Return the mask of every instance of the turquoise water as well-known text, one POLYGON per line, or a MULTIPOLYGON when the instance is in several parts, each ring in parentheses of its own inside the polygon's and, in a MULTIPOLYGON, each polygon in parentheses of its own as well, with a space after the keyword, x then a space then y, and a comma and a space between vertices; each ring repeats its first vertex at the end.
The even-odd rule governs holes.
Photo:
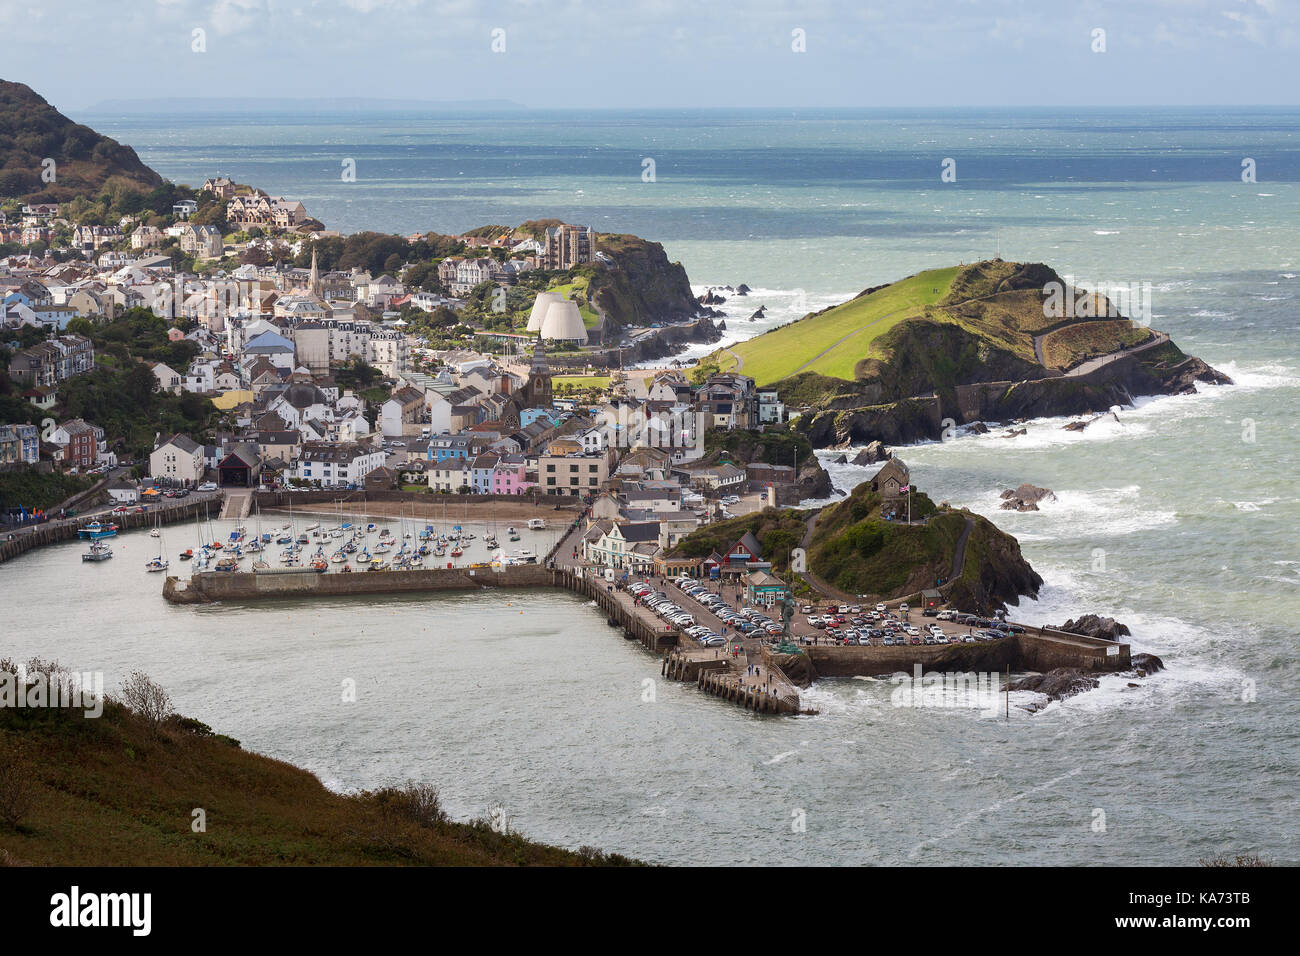
MULTIPOLYGON (((1151 282, 1154 324, 1238 383, 1148 402, 1077 434, 1040 421, 1021 439, 967 435, 901 452, 930 495, 979 510, 1016 536, 1047 586, 1019 615, 1053 624, 1085 611, 1114 615, 1132 627, 1134 650, 1161 654, 1170 670, 1133 688, 1112 677, 1098 690, 1005 723, 959 709, 897 710, 879 681, 824 681, 807 693, 819 716, 763 721, 685 688, 662 684, 649 704, 641 682, 659 674, 652 657, 616 638, 598 614, 565 595, 477 596, 272 608, 171 609, 156 599, 156 577, 80 566, 66 547, 0 566, 4 594, 108 571, 69 629, 64 608, 25 605, 4 645, 119 674, 142 665, 171 688, 182 709, 345 790, 418 777, 440 782, 458 814, 483 813, 496 802, 530 835, 674 862, 1180 864, 1219 850, 1255 850, 1278 861, 1300 862, 1295 840, 1300 729, 1295 652, 1300 606, 1300 328, 1299 114, 1296 110, 1022 113, 533 113, 484 118, 410 116, 219 119, 77 117, 128 143, 165 176, 195 184, 216 171, 301 200, 332 229, 443 230, 553 216, 659 240, 699 286, 747 282, 756 292, 728 303, 730 335, 746 335, 919 269, 992 255, 1046 262, 1082 282, 1151 282), (1054 488, 1060 499, 1035 515, 999 511, 997 492, 1025 481, 1054 488), (352 713, 332 702, 338 678, 356 671, 373 681, 374 695, 352 713), (942 158, 957 159, 957 183, 938 181, 942 158), (338 180, 342 159, 357 160, 358 183, 338 180), (1241 182, 1241 158, 1256 160, 1259 182, 1241 182), (657 182, 640 182, 644 157, 656 159, 657 182), (767 322, 743 321, 761 303, 771 307, 767 322)), ((868 473, 831 465, 833 480, 846 489, 868 473)))

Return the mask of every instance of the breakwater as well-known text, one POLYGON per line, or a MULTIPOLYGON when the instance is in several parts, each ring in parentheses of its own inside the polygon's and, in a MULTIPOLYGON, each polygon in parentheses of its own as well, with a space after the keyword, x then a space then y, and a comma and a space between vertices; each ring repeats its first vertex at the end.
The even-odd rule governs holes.
MULTIPOLYGON (((150 505, 147 512, 132 511, 124 514, 109 514, 52 520, 43 524, 16 530, 0 538, 0 564, 33 549, 78 538, 78 530, 96 519, 117 524, 120 530, 151 528, 158 524, 165 525, 194 519, 198 515, 214 510, 214 500, 199 499, 150 505)), ((219 499, 215 506, 219 510, 219 499)))

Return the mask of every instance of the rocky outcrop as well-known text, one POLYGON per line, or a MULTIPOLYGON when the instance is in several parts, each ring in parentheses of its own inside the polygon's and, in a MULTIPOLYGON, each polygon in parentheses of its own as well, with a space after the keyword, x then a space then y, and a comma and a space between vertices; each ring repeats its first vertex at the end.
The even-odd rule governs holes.
POLYGON ((841 465, 849 463, 848 462, 847 456, 842 453, 831 460, 831 464, 841 465))
POLYGON ((1143 653, 1132 656, 1130 662, 1133 667, 1134 675, 1140 677, 1146 677, 1166 668, 1162 659, 1155 655, 1143 653))
POLYGON ((988 434, 989 430, 988 426, 983 421, 976 421, 969 426, 969 431, 974 434, 988 434))
POLYGON ((1039 510, 1039 501, 1054 501, 1058 498, 1050 489, 1038 487, 1028 483, 1022 483, 1018 488, 1005 490, 1000 494, 1003 501, 1001 508, 1005 510, 1014 510, 1022 512, 1039 510))
POLYGON ((737 296, 746 296, 751 290, 746 284, 742 283, 733 290, 737 296))
POLYGON ((1026 704, 1025 709, 1032 713, 1039 711, 1052 701, 1065 699, 1098 687, 1100 682, 1097 678, 1074 668, 1058 668, 1043 674, 1029 675, 1012 682, 1009 686, 1010 691, 1029 691, 1041 694, 1047 698, 1046 702, 1026 704))
POLYGON ((1085 614, 1076 619, 1068 620, 1056 630, 1112 641, 1117 641, 1122 637, 1131 635, 1129 628, 1109 617, 1103 617, 1092 614, 1085 614))
POLYGON ((852 460, 852 464, 861 466, 880 463, 892 457, 885 445, 879 441, 873 441, 860 451, 852 460))
POLYGON ((610 258, 612 265, 594 270, 588 285, 587 298, 598 311, 608 316, 615 329, 630 326, 649 327, 656 323, 685 323, 706 314, 695 300, 686 271, 680 262, 670 262, 660 243, 625 234, 600 234, 597 240, 598 249, 610 258))
POLYGON ((752 314, 749 318, 750 321, 755 321, 759 319, 765 318, 766 310, 766 306, 762 306, 752 314))
POLYGON ((711 306, 720 305, 726 302, 726 298, 722 295, 718 294, 710 287, 704 295, 700 296, 697 301, 702 305, 711 306))

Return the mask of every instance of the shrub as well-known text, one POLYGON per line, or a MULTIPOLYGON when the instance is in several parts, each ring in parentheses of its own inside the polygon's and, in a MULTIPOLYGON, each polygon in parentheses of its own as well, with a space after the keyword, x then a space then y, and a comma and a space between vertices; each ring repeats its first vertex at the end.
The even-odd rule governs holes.
POLYGON ((133 712, 147 721, 156 734, 161 725, 173 712, 173 705, 170 697, 162 687, 154 682, 142 671, 133 671, 122 684, 122 701, 133 712))

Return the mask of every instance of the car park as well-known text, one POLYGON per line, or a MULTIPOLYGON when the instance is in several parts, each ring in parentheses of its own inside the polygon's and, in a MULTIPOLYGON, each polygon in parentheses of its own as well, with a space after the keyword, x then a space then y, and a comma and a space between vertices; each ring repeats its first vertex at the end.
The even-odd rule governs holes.
POLYGON ((875 610, 878 614, 882 614, 886 613, 886 606, 882 603, 878 603, 875 608, 875 610))

